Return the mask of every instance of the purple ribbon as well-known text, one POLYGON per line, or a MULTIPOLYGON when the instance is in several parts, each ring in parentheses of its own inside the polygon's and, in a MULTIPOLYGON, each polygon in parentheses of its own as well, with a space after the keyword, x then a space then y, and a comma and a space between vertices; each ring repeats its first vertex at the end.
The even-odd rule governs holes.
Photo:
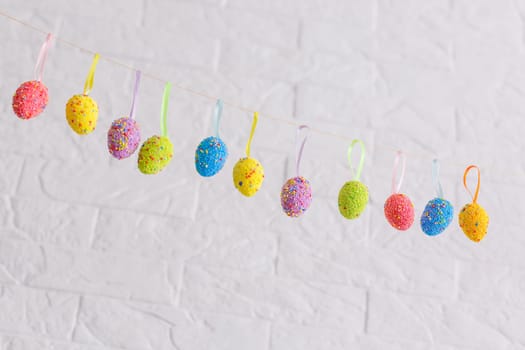
POLYGON ((299 175, 299 168, 305 143, 308 137, 308 133, 310 129, 308 126, 304 125, 300 125, 297 130, 296 137, 296 148, 298 148, 296 160, 296 173, 298 177, 299 175), (303 139, 301 143, 299 144, 301 130, 302 131, 305 130, 306 132, 303 139))
POLYGON ((141 72, 140 70, 136 70, 136 75, 134 88, 133 92, 133 96, 130 114, 129 118, 133 119, 135 114, 136 108, 136 98, 138 93, 139 83, 140 85, 141 72))

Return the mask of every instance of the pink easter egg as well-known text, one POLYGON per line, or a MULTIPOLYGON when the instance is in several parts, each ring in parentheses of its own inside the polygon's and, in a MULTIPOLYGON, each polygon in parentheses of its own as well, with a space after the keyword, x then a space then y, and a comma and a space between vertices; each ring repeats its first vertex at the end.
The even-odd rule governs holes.
POLYGON ((47 105, 48 101, 48 89, 42 82, 34 80, 36 81, 29 81, 25 82, 19 86, 14 95, 12 101, 12 107, 14 112, 19 118, 27 120, 35 117, 42 113, 47 105))
POLYGON ((400 231, 404 231, 410 228, 414 221, 414 206, 409 197, 403 194, 397 193, 391 195, 386 201, 384 205, 384 213, 386 218, 390 225, 400 231))

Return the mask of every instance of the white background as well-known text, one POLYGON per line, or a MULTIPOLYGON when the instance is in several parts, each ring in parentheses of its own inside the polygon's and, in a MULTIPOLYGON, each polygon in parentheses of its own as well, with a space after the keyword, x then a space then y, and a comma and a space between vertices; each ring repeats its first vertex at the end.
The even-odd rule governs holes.
MULTIPOLYGON (((179 84, 263 113, 252 146, 252 155, 261 161, 267 173, 263 187, 254 198, 244 198, 233 187, 230 170, 244 152, 252 115, 226 105, 220 131, 231 152, 224 170, 212 179, 199 178, 193 166, 194 150, 199 141, 212 133, 211 116, 215 101, 174 89, 171 94, 168 130, 176 151, 169 167, 157 176, 144 176, 136 168, 136 156, 120 162, 108 156, 105 134, 112 120, 129 113, 134 73, 101 59, 91 96, 98 101, 100 112, 97 130, 89 136, 78 136, 67 125, 63 110, 70 95, 81 93, 92 56, 58 42, 50 53, 44 76, 51 98, 45 113, 30 122, 17 119, 11 109, 11 97, 20 82, 32 79, 35 60, 45 35, 0 17, 0 167, 0 336, 2 349, 135 350, 182 350, 439 349, 525 349, 525 241, 522 218, 524 189, 523 140, 525 105, 525 1, 515 0, 212 0, 26 1, 0 0, 1 10, 48 31, 60 26, 60 37, 179 84), (408 153, 407 171, 402 190, 414 200, 418 220, 425 203, 435 196, 430 169, 433 156, 441 159, 443 191, 457 211, 471 200, 461 182, 464 168, 472 162, 482 168, 480 203, 490 214, 489 234, 480 244, 471 243, 459 229, 456 214, 449 230, 437 237, 425 237, 417 223, 407 232, 394 231, 383 217, 383 202, 390 194, 391 171, 396 148, 408 153), (267 115, 304 124, 348 139, 313 133, 306 145, 301 173, 311 181, 315 193, 312 206, 301 219, 289 219, 280 211, 279 191, 286 178, 293 176, 295 126, 264 117, 267 115), (343 183, 352 177, 345 157, 349 139, 362 138, 367 146, 367 157, 362 179, 370 188, 370 203, 360 220, 347 221, 337 211, 337 194, 343 183)), ((158 132, 163 83, 145 78, 140 88, 137 117, 144 139, 158 132)))

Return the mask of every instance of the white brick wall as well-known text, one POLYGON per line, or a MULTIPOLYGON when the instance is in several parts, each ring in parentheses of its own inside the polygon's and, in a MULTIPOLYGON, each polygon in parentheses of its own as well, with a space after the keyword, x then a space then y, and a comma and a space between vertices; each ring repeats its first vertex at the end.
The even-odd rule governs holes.
MULTIPOLYGON (((225 107, 221 131, 231 151, 225 170, 213 179, 200 179, 193 167, 194 150, 199 141, 211 133, 211 113, 215 102, 174 89, 171 96, 168 130, 176 149, 171 165, 157 177, 139 174, 135 159, 120 161, 111 159, 106 149, 106 131, 112 120, 128 113, 134 73, 104 61, 99 64, 92 96, 99 102, 100 116, 98 130, 87 138, 75 135, 64 119, 64 104, 71 95, 80 92, 92 57, 59 43, 50 53, 44 79, 50 90, 50 103, 44 115, 24 123, 11 113, 10 97, 20 82, 31 79, 36 56, 44 36, 0 17, 2 52, 0 56, 0 167, 0 350, 83 350, 310 350, 375 349, 494 350, 525 349, 525 266, 521 211, 525 183, 522 162, 525 103, 525 0, 399 0, 214 0, 22 1, 0 0, 0 9, 50 31, 61 23, 61 37, 179 83, 238 104, 367 142, 368 156, 362 180, 370 187, 370 205, 359 221, 345 221, 336 210, 338 189, 351 176, 346 163, 347 141, 313 133, 306 146, 301 173, 311 180, 315 198, 309 211, 299 220, 288 219, 280 210, 279 193, 282 183, 293 174, 295 127, 262 117, 254 139, 252 153, 265 167, 267 177, 261 192, 248 200, 235 191, 231 182, 231 167, 243 154, 252 115, 225 107), (456 218, 447 233, 431 239, 423 235, 417 224, 407 232, 393 232, 383 217, 383 203, 389 194, 393 151, 399 147, 408 153, 407 175, 402 189, 412 197, 419 216, 424 205, 434 194, 429 170, 433 154, 442 160, 442 181, 447 198, 459 209, 470 200, 461 183, 462 172, 469 163, 480 164, 482 173, 481 203, 491 215, 489 234, 481 244, 470 243, 460 230, 456 218)), ((144 78, 139 95, 137 117, 145 138, 157 132, 163 84, 144 78)))

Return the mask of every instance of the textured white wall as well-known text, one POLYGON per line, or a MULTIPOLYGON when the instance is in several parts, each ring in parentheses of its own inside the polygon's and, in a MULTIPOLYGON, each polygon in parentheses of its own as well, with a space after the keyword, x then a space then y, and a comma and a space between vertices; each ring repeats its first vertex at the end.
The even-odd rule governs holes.
MULTIPOLYGON (((190 350, 437 349, 525 349, 525 242, 520 214, 525 182, 522 162, 525 103, 525 0, 212 0, 26 1, 0 0, 1 9, 50 31, 60 22, 62 37, 170 80, 248 107, 366 142, 369 152, 362 180, 370 187, 371 201, 361 220, 345 221, 337 211, 337 192, 350 175, 346 160, 347 141, 314 133, 306 145, 302 170, 314 187, 314 202, 302 219, 288 219, 280 210, 279 193, 282 183, 293 174, 295 127, 262 117, 254 139, 252 154, 262 162, 268 175, 261 191, 252 199, 243 198, 232 186, 231 169, 244 150, 252 115, 226 107, 221 132, 231 151, 225 170, 213 179, 201 179, 194 170, 193 151, 200 140, 211 133, 211 113, 215 102, 174 89, 169 112, 169 132, 176 149, 171 165, 158 176, 143 176, 136 170, 136 158, 117 162, 107 154, 105 139, 110 121, 128 113, 134 73, 101 60, 92 94, 100 106, 99 126, 93 134, 80 138, 69 129, 63 114, 68 97, 81 91, 92 57, 59 43, 50 53, 44 79, 50 90, 50 102, 45 114, 32 121, 19 121, 11 111, 10 98, 20 82, 31 79, 35 59, 44 36, 0 17, 0 105, 2 123, 0 129, 0 287, 0 334, 2 349, 135 350, 190 350), (396 232, 384 221, 382 205, 389 193, 394 151, 398 147, 409 153, 404 191, 412 197, 419 216, 426 201, 434 196, 430 173, 431 158, 438 155, 442 162, 442 181, 446 196, 458 209, 470 200, 460 181, 468 163, 480 164, 482 173, 481 203, 492 216, 488 235, 481 244, 470 243, 460 230, 456 218, 447 232, 435 238, 424 237, 417 224, 407 232, 396 232)), ((163 84, 145 78, 140 90, 137 116, 145 138, 157 132, 163 84)))

